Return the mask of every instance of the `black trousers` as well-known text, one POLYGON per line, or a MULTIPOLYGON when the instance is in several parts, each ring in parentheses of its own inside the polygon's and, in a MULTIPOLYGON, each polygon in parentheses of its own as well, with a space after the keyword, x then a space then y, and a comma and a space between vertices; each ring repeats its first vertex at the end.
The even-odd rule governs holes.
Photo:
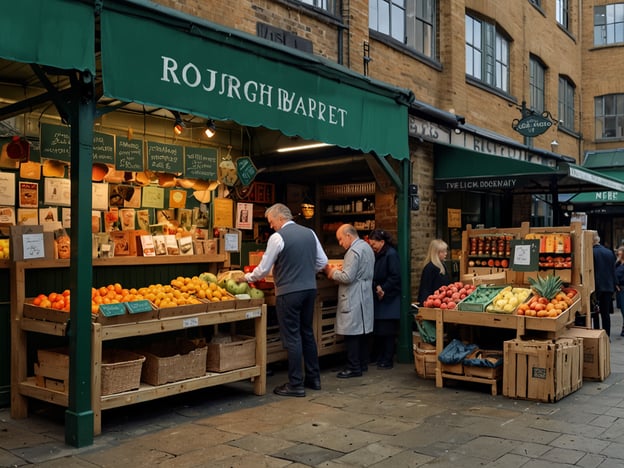
POLYGON ((592 314, 593 322, 593 329, 604 329, 607 335, 610 336, 611 321, 610 314, 613 313, 613 293, 609 292, 597 292, 595 293, 599 308, 599 314, 592 314), (602 321, 602 328, 600 325, 600 321, 602 321))
POLYGON ((368 347, 369 339, 369 335, 363 334, 359 335, 344 335, 347 355, 347 370, 355 372, 362 372, 368 370, 368 360, 369 352, 368 347))

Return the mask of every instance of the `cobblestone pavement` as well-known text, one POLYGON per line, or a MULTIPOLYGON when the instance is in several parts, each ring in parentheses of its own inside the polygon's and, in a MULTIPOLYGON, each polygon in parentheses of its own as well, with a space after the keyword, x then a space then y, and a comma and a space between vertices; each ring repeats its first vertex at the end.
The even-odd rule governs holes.
POLYGON ((618 335, 623 321, 618 311, 612 317, 611 374, 604 382, 585 381, 580 389, 555 403, 544 403, 490 395, 490 386, 455 382, 437 389, 433 381, 417 378, 413 364, 398 364, 391 370, 378 370, 373 366, 362 378, 336 379, 337 362, 323 362, 322 391, 308 390, 305 398, 278 397, 271 390, 285 381, 285 370, 279 367, 268 379, 267 395, 253 396, 251 383, 241 382, 104 412, 102 434, 95 437, 93 445, 77 449, 64 444, 63 409, 32 401, 29 419, 11 420, 8 408, 0 409, 0 466, 83 467, 254 467, 424 467, 502 467, 507 468, 624 467, 624 338, 618 335))

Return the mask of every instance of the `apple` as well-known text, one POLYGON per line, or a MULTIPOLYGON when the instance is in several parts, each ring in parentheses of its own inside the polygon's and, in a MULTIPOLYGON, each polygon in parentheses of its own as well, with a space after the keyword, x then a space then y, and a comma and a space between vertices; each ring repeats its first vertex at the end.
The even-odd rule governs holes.
POLYGON ((255 288, 250 288, 249 293, 249 294, 252 299, 259 299, 264 298, 264 293, 261 289, 255 288))
POLYGON ((247 294, 249 291, 249 285, 245 282, 240 283, 233 279, 227 279, 225 287, 227 291, 234 295, 241 294, 247 294))

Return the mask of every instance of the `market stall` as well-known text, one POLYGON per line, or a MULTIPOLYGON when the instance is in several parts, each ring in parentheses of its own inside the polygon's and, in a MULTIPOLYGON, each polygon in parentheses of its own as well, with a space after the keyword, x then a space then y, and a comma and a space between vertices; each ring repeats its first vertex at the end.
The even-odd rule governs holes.
POLYGON ((608 341, 603 330, 589 330, 590 318, 589 296, 593 290, 593 232, 582 230, 580 224, 574 222, 570 227, 532 228, 525 223, 519 228, 474 230, 469 226, 463 233, 461 264, 462 281, 441 288, 418 308, 415 318, 421 325, 423 320, 435 324, 435 353, 431 345, 423 345, 420 336, 414 342, 415 358, 420 365, 419 374, 430 378, 434 361, 436 387, 442 387, 447 380, 466 381, 489 385, 494 395, 502 385, 504 396, 554 402, 582 386, 584 368, 588 368, 585 377, 604 379, 608 373, 608 341), (497 357, 475 365, 472 360, 480 345, 474 342, 475 349, 465 349, 462 357, 455 362, 448 362, 440 358, 456 340, 465 343, 475 339, 474 329, 498 329, 507 333, 501 333, 495 349, 487 349, 486 353, 495 353, 497 357), (591 371, 587 361, 601 362, 599 373, 591 371), (583 336, 594 353, 583 353, 583 336), (600 343, 600 347, 590 346, 594 341, 600 343), (576 333, 575 323, 582 325, 576 333), (427 369, 425 361, 431 363, 427 369))

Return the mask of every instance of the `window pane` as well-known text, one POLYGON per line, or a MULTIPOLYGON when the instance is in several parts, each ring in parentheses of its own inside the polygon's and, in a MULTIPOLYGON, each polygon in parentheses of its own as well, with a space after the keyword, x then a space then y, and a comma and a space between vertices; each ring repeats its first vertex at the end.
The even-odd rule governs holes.
POLYGON ((392 32, 391 36, 402 43, 404 43, 405 39, 405 30, 404 26, 405 22, 405 9, 393 4, 392 11, 391 26, 392 32))
POLYGON ((378 31, 384 34, 389 34, 390 30, 390 4, 386 1, 380 1, 379 5, 378 26, 378 31))

